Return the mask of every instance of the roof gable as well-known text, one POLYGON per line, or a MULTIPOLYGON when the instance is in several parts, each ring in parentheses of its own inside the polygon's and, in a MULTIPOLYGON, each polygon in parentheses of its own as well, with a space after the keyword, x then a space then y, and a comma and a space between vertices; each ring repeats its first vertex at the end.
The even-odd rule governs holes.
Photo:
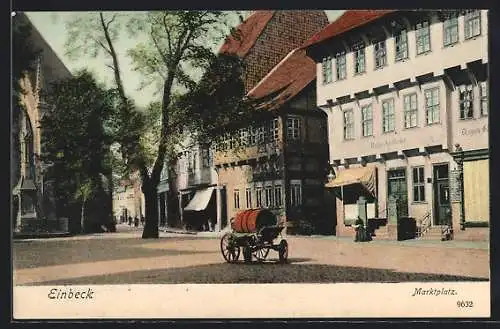
POLYGON ((219 51, 220 54, 232 54, 242 58, 246 56, 249 51, 253 46, 271 19, 274 15, 274 11, 256 11, 237 27, 234 35, 229 35, 221 47, 219 51))
POLYGON ((306 55, 305 49, 299 48, 289 53, 280 63, 251 90, 248 92, 248 96, 257 99, 265 99, 261 105, 270 109, 276 108, 288 101, 298 94, 314 80, 316 75, 316 69, 314 61, 306 55))

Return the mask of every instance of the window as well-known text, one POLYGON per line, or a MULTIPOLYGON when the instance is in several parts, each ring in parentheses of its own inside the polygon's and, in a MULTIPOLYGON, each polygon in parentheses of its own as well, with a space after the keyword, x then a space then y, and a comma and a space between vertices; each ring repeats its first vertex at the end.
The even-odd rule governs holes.
POLYGON ((202 149, 202 164, 204 168, 207 168, 211 166, 212 162, 212 154, 211 150, 207 147, 206 147, 202 149))
POLYGON ((444 46, 446 46, 454 44, 458 42, 458 18, 455 16, 451 17, 450 17, 443 22, 444 42, 444 46))
POLYGON ((338 53, 336 56, 336 68, 337 80, 342 80, 346 78, 346 56, 345 52, 341 52, 343 53, 338 53))
POLYGON ((249 146, 253 146, 256 145, 257 139, 257 129, 251 126, 248 129, 249 146))
POLYGON ((234 207, 235 209, 239 209, 240 207, 240 198, 239 191, 240 190, 236 189, 234 191, 234 207))
POLYGON ((278 124, 278 120, 279 119, 275 118, 271 120, 269 128, 269 135, 270 141, 274 142, 278 140, 279 135, 278 124))
POLYGON ((466 85, 468 86, 463 86, 460 90, 460 119, 469 119, 473 118, 473 92, 472 85, 466 85))
POLYGON ((397 61, 402 60, 408 58, 408 48, 407 35, 407 31, 405 30, 401 30, 397 32, 396 32, 394 36, 395 42, 395 60, 397 61))
POLYGON ((251 209, 252 207, 252 197, 251 188, 246 188, 246 207, 247 209, 251 209))
POLYGON ((359 74, 365 72, 365 49, 364 45, 357 45, 355 48, 354 54, 354 58, 355 74, 359 74))
POLYGON ((263 207, 262 198, 262 187, 261 189, 260 187, 256 189, 256 207, 261 208, 259 207, 263 207))
POLYGON ((243 146, 247 146, 248 144, 248 133, 247 129, 244 128, 239 130, 240 140, 240 145, 243 146))
POLYGON ((468 39, 477 36, 481 34, 481 23, 480 10, 470 10, 465 14, 464 21, 464 29, 465 39, 468 39))
POLYGON ((374 47, 375 57, 375 68, 380 68, 386 65, 386 51, 385 40, 375 43, 374 47))
POLYGON ((322 65, 322 70, 323 84, 327 84, 332 82, 332 58, 330 57, 325 57, 327 58, 323 58, 322 65))
POLYGON ((427 124, 429 125, 440 122, 440 118, 439 97, 439 88, 435 88, 424 91, 425 99, 426 116, 427 124))
POLYGON ((395 130, 395 118, 394 105, 394 101, 393 99, 389 99, 382 102, 382 106, 383 126, 383 132, 390 132, 395 130))
POLYGON ((299 183, 291 183, 290 188, 291 206, 298 206, 302 204, 302 197, 301 184, 299 183))
POLYGON ((373 106, 369 105, 361 108, 362 120, 362 129, 363 135, 364 137, 373 135, 373 122, 372 107, 373 106))
POLYGON ((288 117, 287 120, 287 136, 288 140, 299 140, 300 138, 300 118, 296 117, 288 117))
POLYGON ((481 116, 487 116, 488 114, 488 88, 487 83, 485 80, 484 82, 480 82, 479 86, 480 90, 480 110, 481 116))
POLYGON ((416 202, 425 202, 425 186, 424 167, 414 167, 413 170, 413 201, 416 202))
POLYGON ((271 186, 267 186, 265 189, 265 196, 266 206, 267 208, 271 208, 274 207, 274 198, 273 187, 271 186))
POLYGON ((347 110, 343 112, 344 116, 344 139, 346 140, 353 139, 354 137, 354 129, 353 114, 353 110, 347 110))
POLYGON ((195 155, 193 151, 188 151, 188 161, 187 166, 188 172, 193 172, 195 168, 195 155))
POLYGON ((276 185, 274 189, 275 195, 275 203, 276 207, 281 207, 283 203, 282 200, 282 189, 280 185, 276 185))
POLYGON ((428 21, 424 21, 422 22, 417 24, 416 27, 416 32, 417 50, 417 54, 421 54, 430 51, 430 30, 429 23, 428 21))
POLYGON ((417 96, 416 94, 413 94, 409 95, 405 95, 404 98, 404 116, 405 128, 409 128, 418 126, 417 125, 417 115, 418 111, 417 104, 417 96))
POLYGON ((265 126, 262 125, 257 128, 257 143, 260 145, 265 143, 265 126))

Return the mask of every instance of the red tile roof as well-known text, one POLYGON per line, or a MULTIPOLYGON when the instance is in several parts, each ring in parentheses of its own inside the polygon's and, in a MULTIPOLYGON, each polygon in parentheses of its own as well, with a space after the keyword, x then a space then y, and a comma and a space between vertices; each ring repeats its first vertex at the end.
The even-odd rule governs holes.
POLYGON ((306 47, 323 41, 333 37, 377 19, 385 15, 395 12, 397 10, 348 10, 336 20, 310 38, 302 47, 306 47))
POLYGON ((245 57, 248 52, 256 42, 258 38, 273 16, 275 11, 256 11, 237 27, 235 33, 237 37, 231 35, 227 37, 225 42, 221 47, 219 51, 220 54, 229 54, 236 55, 241 58, 245 57))
POLYGON ((257 99, 266 99, 260 106, 266 107, 269 109, 277 108, 299 93, 311 82, 315 79, 316 73, 316 67, 314 61, 307 56, 304 48, 299 48, 292 51, 249 92, 247 96, 257 99))

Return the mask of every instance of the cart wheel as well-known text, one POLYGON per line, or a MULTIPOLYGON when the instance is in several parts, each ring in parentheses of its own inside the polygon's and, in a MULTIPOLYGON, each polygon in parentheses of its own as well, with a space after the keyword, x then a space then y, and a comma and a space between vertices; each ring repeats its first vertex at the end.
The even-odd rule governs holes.
POLYGON ((243 253, 244 261, 247 263, 251 262, 252 258, 252 252, 250 247, 249 246, 245 246, 243 249, 243 253))
POLYGON ((279 259, 280 263, 284 263, 287 261, 288 257, 288 245, 287 241, 283 239, 283 240, 280 241, 279 246, 279 259))
POLYGON ((240 248, 237 246, 233 236, 231 233, 225 233, 220 242, 221 252, 226 262, 231 263, 237 261, 239 257, 240 253, 240 248))
POLYGON ((260 248, 255 251, 254 252, 253 254, 255 258, 259 261, 261 261, 265 260, 269 253, 269 248, 267 248, 263 247, 265 248, 260 248))

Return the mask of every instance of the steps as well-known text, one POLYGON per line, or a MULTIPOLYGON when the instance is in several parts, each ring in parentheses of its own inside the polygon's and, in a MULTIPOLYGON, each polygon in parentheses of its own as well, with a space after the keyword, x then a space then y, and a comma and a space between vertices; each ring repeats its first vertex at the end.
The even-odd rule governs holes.
POLYGON ((438 241, 442 240, 442 230, 446 227, 444 226, 432 226, 420 237, 417 239, 422 240, 432 240, 434 241, 438 240, 438 241))

